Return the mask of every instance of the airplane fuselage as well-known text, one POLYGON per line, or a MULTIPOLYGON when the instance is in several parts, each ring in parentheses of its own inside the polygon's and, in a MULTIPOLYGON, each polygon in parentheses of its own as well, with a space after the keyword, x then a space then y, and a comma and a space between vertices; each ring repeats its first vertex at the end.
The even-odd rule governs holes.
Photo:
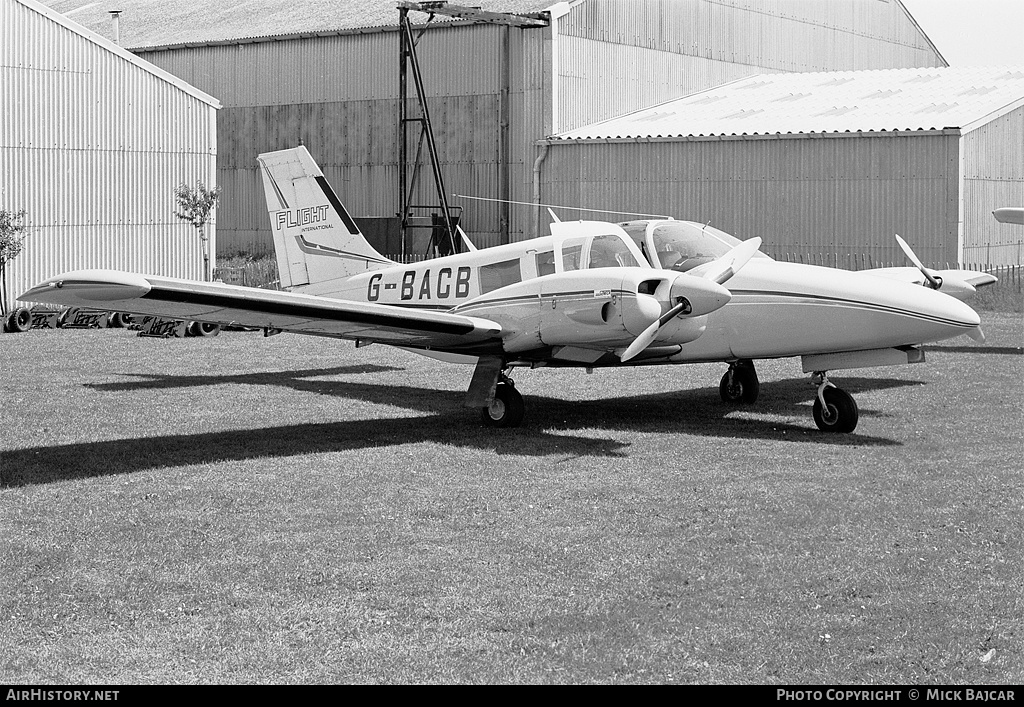
MULTIPOLYGON (((679 320, 655 342, 669 345, 652 351, 636 363, 717 361, 782 357, 917 345, 969 333, 981 323, 971 307, 949 296, 924 287, 867 274, 802 264, 780 262, 764 257, 752 259, 728 282, 732 298, 725 306, 705 316, 679 320)), ((490 319, 530 334, 506 341, 506 352, 528 358, 546 347, 565 345, 615 348, 642 330, 643 317, 628 318, 638 308, 635 282, 622 287, 622 268, 583 267, 570 256, 565 237, 547 236, 524 242, 367 272, 338 283, 303 292, 410 308, 456 312, 490 319), (625 314, 625 319, 604 307, 610 301, 625 314)), ((600 365, 618 363, 614 358, 572 351, 557 360, 556 365, 600 365)), ((671 276, 674 271, 652 268, 642 261, 640 279, 671 276)))

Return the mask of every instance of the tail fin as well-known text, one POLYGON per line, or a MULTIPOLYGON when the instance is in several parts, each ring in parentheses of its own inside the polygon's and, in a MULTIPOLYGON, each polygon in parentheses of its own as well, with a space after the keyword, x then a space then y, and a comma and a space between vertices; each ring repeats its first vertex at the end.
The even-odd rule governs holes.
POLYGON ((258 158, 260 162, 282 288, 302 288, 345 278, 370 270, 380 269, 394 264, 375 250, 364 238, 356 224, 340 201, 305 147, 300 147, 262 154, 258 158))

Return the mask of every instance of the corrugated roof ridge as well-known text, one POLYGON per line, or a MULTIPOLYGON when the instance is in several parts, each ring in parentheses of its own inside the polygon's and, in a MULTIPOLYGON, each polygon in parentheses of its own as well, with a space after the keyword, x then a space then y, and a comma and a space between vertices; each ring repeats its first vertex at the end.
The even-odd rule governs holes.
MULTIPOLYGON (((67 9, 68 3, 60 0, 43 0, 44 5, 63 8, 63 12, 96 33, 109 38, 111 34, 108 8, 122 9, 121 22, 122 45, 131 49, 149 49, 239 42, 278 41, 285 38, 381 31, 398 25, 398 0, 318 0, 305 4, 282 0, 251 0, 245 3, 215 4, 200 0, 178 0, 171 4, 158 0, 108 0, 102 3, 82 1, 80 7, 67 9), (197 25, 194 16, 201 26, 197 36, 197 25)), ((474 0, 470 5, 494 12, 521 13, 542 12, 557 4, 554 0, 474 0)), ((410 16, 418 23, 426 22, 427 15, 413 12, 410 16)), ((437 16, 436 21, 447 21, 444 16, 437 16)))
POLYGON ((993 66, 892 68, 815 72, 753 74, 734 81, 556 135, 553 139, 617 139, 829 133, 871 133, 890 130, 939 130, 951 128, 968 132, 1024 104, 1024 66, 993 66), (935 86, 944 90, 934 101, 928 91, 915 91, 912 82, 919 77, 931 81, 946 78, 964 85, 988 86, 1004 77, 1020 84, 1015 98, 1007 100, 1005 90, 994 88, 990 91, 964 91, 949 97, 949 81, 935 86), (858 93, 866 89, 864 78, 887 78, 877 82, 877 88, 888 100, 907 92, 910 101, 902 105, 892 99, 882 103, 864 103, 877 99, 875 95, 853 95, 837 90, 847 83, 858 93), (782 91, 789 96, 802 88, 811 92, 798 96, 802 99, 816 98, 821 102, 793 115, 771 104, 779 104, 782 91), (732 122, 714 130, 709 127, 710 121, 732 122), (738 100, 749 87, 754 90, 749 101, 738 100), (821 129, 808 128, 816 119, 821 129), (833 86, 827 87, 820 82, 827 78, 833 86), (707 101, 706 97, 721 97, 720 101, 707 101), (726 111, 719 115, 714 114, 715 108, 726 111), (699 105, 701 114, 693 113, 699 105))

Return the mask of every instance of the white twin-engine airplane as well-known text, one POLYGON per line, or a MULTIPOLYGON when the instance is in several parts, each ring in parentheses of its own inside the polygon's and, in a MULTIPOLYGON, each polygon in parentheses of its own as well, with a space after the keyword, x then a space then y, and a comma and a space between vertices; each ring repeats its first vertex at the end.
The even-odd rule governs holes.
POLYGON ((687 221, 651 220, 619 224, 592 221, 552 222, 550 236, 405 265, 388 260, 369 245, 304 146, 260 155, 283 292, 106 270, 77 271, 54 277, 23 294, 23 300, 264 329, 267 334, 283 331, 393 345, 447 361, 476 364, 465 404, 479 408, 487 426, 517 427, 524 417, 524 402, 508 375, 512 368, 551 366, 588 368, 721 361, 729 364, 719 389, 724 402, 753 404, 760 388, 752 359, 802 356, 804 372, 812 372, 818 389, 812 415, 820 430, 851 433, 859 418, 855 400, 828 381, 827 370, 920 362, 924 356, 918 345, 966 334, 981 339, 980 318, 967 304, 936 289, 947 289, 962 298, 992 277, 983 273, 895 268, 873 274, 778 262, 759 252, 760 238, 742 242, 714 228, 687 221))

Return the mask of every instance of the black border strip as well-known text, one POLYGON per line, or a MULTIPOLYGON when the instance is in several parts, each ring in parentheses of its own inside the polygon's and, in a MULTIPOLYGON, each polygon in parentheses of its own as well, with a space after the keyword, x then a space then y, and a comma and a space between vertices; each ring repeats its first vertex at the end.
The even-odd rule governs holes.
POLYGON ((359 312, 341 311, 315 305, 256 300, 209 293, 186 292, 155 287, 141 299, 227 309, 235 309, 254 313, 372 325, 391 329, 459 335, 465 335, 475 331, 473 324, 466 324, 422 321, 394 315, 359 312))
POLYGON ((315 180, 325 195, 332 206, 339 215, 351 235, 361 235, 361 232, 327 181, 325 177, 316 175, 315 180))
MULTIPOLYGON (((827 303, 845 305, 856 305, 862 308, 924 320, 951 326, 966 328, 972 328, 976 325, 966 323, 961 321, 888 305, 822 295, 777 291, 751 290, 731 290, 734 297, 741 295, 753 298, 771 296, 789 299, 803 299, 810 300, 814 303, 827 303)), ((769 305, 773 302, 756 302, 748 302, 754 304, 759 303, 769 305)), ((734 298, 733 303, 742 304, 737 303, 734 298)))

